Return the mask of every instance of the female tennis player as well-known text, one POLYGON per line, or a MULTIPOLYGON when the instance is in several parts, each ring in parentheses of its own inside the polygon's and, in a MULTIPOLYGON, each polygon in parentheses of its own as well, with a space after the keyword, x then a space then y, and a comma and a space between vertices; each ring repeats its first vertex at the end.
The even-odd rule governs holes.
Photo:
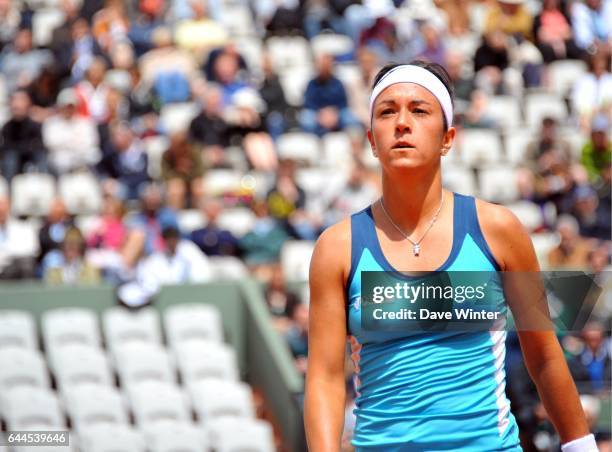
MULTIPOLYGON (((347 335, 356 369, 356 423, 353 440, 356 451, 520 451, 519 432, 505 393, 505 331, 439 332, 391 332, 364 330, 360 321, 361 271, 413 271, 454 270, 520 272, 536 272, 540 270, 529 236, 516 217, 506 208, 442 189, 441 160, 450 150, 454 139, 452 89, 448 74, 440 65, 416 61, 409 64, 383 67, 375 79, 370 104, 371 127, 367 134, 374 155, 381 161, 383 195, 379 201, 324 231, 316 245, 310 266, 310 315, 309 360, 306 380, 305 421, 309 449, 314 452, 339 451, 341 441, 345 402, 344 363, 347 335)), ((575 386, 553 330, 523 331, 518 331, 525 362, 550 418, 560 436, 563 452, 596 451, 595 439, 589 432, 575 386)), ((500 297, 518 320, 526 312, 523 302, 503 284, 500 297)))

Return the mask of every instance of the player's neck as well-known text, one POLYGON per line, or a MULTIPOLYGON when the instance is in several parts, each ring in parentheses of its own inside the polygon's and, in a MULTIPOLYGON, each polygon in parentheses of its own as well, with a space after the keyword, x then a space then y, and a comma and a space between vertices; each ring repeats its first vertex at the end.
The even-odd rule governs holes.
POLYGON ((439 172, 433 179, 427 180, 419 180, 417 177, 408 179, 404 177, 402 182, 397 181, 383 176, 383 196, 385 207, 393 219, 395 223, 405 231, 409 232, 418 226, 421 222, 428 222, 439 208, 442 194, 442 186, 439 172))

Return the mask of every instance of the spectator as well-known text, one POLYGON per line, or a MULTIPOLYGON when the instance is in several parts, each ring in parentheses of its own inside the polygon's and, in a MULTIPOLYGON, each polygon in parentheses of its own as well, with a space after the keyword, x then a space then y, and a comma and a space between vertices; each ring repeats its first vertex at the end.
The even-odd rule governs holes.
POLYGON ((569 363, 571 371, 575 375, 587 375, 589 380, 583 383, 589 384, 592 391, 609 394, 611 382, 612 382, 611 365, 610 340, 604 336, 604 325, 598 321, 590 321, 584 327, 581 334, 584 345, 583 351, 569 363))
POLYGON ((241 250, 244 261, 250 268, 254 275, 260 279, 266 281, 270 281, 274 266, 278 262, 282 246, 289 237, 284 228, 273 218, 269 216, 266 201, 256 199, 252 202, 251 206, 256 218, 252 228, 248 233, 239 240, 239 246, 241 250))
POLYGON ((595 191, 590 185, 583 185, 576 188, 573 194, 573 206, 572 211, 578 221, 580 228, 580 234, 584 236, 606 240, 610 240, 612 236, 610 212, 610 207, 600 203, 595 191))
POLYGON ((192 17, 178 22, 175 29, 175 39, 178 46, 185 49, 194 52, 197 61, 202 61, 202 56, 212 48, 222 46, 228 39, 227 32, 223 27, 209 16, 206 3, 199 0, 190 0, 190 4, 192 12, 192 17))
POLYGON ((155 47, 142 56, 139 60, 140 73, 144 82, 148 84, 153 84, 155 90, 162 103, 177 102, 183 102, 189 100, 191 94, 190 90, 189 81, 195 78, 197 69, 193 56, 187 51, 173 46, 172 31, 166 27, 158 27, 153 33, 152 38, 155 47))
POLYGON ((331 131, 354 127, 359 127, 359 123, 348 107, 347 96, 342 82, 333 75, 333 56, 325 54, 320 56, 317 60, 317 76, 308 83, 304 97, 304 108, 300 114, 300 124, 305 131, 321 136, 331 131))
POLYGON ((5 48, 1 57, 2 63, 0 66, 0 72, 4 75, 7 88, 10 93, 18 88, 27 88, 33 81, 37 79, 44 67, 53 63, 53 57, 50 51, 46 49, 37 49, 33 48, 32 37, 32 30, 28 28, 20 28, 17 32, 11 46, 5 48))
POLYGON ((7 279, 13 279, 34 278, 35 256, 38 250, 37 241, 33 229, 24 222, 15 219, 10 216, 10 206, 9 199, 5 196, 0 196, 0 280, 7 279))
POLYGON ((54 113, 55 103, 60 90, 60 76, 55 66, 46 66, 42 71, 38 78, 28 87, 28 93, 32 102, 32 106, 30 110, 30 115, 31 119, 42 123, 54 113))
POLYGON ((537 161, 546 153, 554 149, 560 151, 560 157, 568 164, 571 160, 571 149, 570 144, 559 136, 558 129, 558 123, 556 119, 551 117, 545 117, 542 121, 539 136, 528 144, 525 154, 525 162, 531 165, 535 172, 541 169, 537 161))
POLYGON ((283 159, 280 163, 277 173, 275 184, 268 192, 266 198, 270 215, 284 224, 290 233, 293 229, 292 220, 294 215, 303 217, 306 200, 306 195, 303 189, 297 183, 295 179, 296 165, 295 161, 288 159, 283 159))
POLYGON ((49 208, 49 212, 38 234, 40 248, 39 262, 50 252, 59 248, 64 239, 67 230, 74 226, 74 221, 67 211, 65 204, 61 198, 55 198, 52 202, 49 208))
POLYGON ((61 174, 95 165, 100 160, 99 139, 98 132, 92 120, 78 115, 76 111, 78 102, 76 92, 71 87, 61 91, 57 98, 58 113, 50 117, 43 125, 42 131, 43 135, 43 141, 49 150, 49 158, 53 171, 57 174, 61 174))
POLYGON ((271 59, 269 54, 264 54, 262 60, 263 81, 258 91, 266 105, 265 120, 268 132, 274 140, 284 132, 291 120, 288 116, 290 109, 283 89, 277 74, 274 71, 271 59))
POLYGON ((18 29, 21 20, 20 13, 18 6, 16 3, 10 0, 0 0, 0 51, 2 51, 5 46, 13 41, 18 29))
POLYGON ((577 45, 592 54, 599 49, 604 49, 609 45, 608 40, 612 33, 612 1, 608 0, 584 0, 581 2, 574 2, 571 11, 571 19, 577 45))
POLYGON ((583 56, 581 51, 576 45, 573 39, 572 30, 568 21, 560 7, 559 0, 544 0, 541 12, 535 17, 533 29, 533 34, 535 38, 535 42, 543 57, 545 63, 547 64, 557 60, 566 59, 578 59, 583 56))
POLYGON ((239 52, 234 41, 228 41, 224 46, 211 50, 204 65, 203 70, 207 80, 211 82, 219 83, 223 83, 222 80, 218 79, 215 70, 216 61, 220 55, 227 55, 235 59, 238 65, 238 74, 240 79, 245 79, 249 72, 247 64, 245 59, 239 52))
POLYGON ((276 329, 280 334, 284 335, 288 333, 292 325, 292 321, 291 316, 296 305, 300 303, 298 296, 287 288, 281 266, 279 265, 274 268, 271 279, 265 291, 265 298, 272 316, 274 325, 276 329))
POLYGON ((140 0, 138 3, 138 14, 130 24, 130 28, 128 33, 128 37, 130 41, 134 46, 136 54, 141 56, 150 50, 155 40, 154 35, 156 29, 164 24, 163 17, 165 10, 165 2, 162 0, 140 0))
POLYGON ((46 282, 50 284, 61 285, 86 284, 97 284, 101 281, 99 270, 91 265, 86 259, 85 254, 86 248, 85 241, 79 229, 75 227, 70 227, 66 232, 60 248, 52 251, 46 255, 43 261, 43 276, 46 282))
POLYGON ((97 170, 102 177, 115 180, 119 183, 124 197, 130 200, 137 199, 140 190, 145 183, 149 180, 148 170, 148 157, 144 149, 142 142, 136 137, 130 125, 126 122, 116 122, 110 126, 111 144, 110 149, 105 149, 105 155, 97 166, 97 170))
POLYGON ((525 39, 532 39, 532 30, 533 18, 524 4, 524 0, 496 0, 488 11, 485 21, 485 33, 489 33, 495 30, 499 30, 509 36, 519 36, 525 39))
POLYGON ((178 227, 168 225, 163 227, 161 234, 163 241, 163 248, 154 252, 140 263, 138 267, 136 280, 120 287, 118 294, 122 301, 132 307, 140 306, 150 300, 164 285, 209 282, 213 276, 208 259, 198 248, 195 244, 188 240, 181 239, 178 227))
POLYGON ((140 192, 140 197, 141 205, 140 212, 136 213, 128 224, 129 231, 126 246, 124 249, 124 259, 128 267, 132 267, 143 253, 146 257, 156 251, 164 251, 164 242, 161 233, 162 229, 171 227, 178 228, 178 221, 174 210, 164 206, 163 192, 161 186, 151 183, 143 186, 140 192))
POLYGON ((100 57, 95 57, 91 62, 85 74, 85 79, 79 82, 75 87, 75 92, 78 98, 78 113, 82 116, 88 117, 98 124, 108 121, 107 98, 109 90, 109 86, 104 80, 107 69, 107 65, 104 59, 100 57))
POLYGON ((103 8, 96 12, 92 19, 92 32, 103 52, 107 55, 111 48, 117 43, 127 39, 127 35, 130 25, 125 3, 121 0, 106 0, 103 8))
POLYGON ((82 18, 78 18, 72 24, 72 45, 66 49, 67 53, 60 58, 60 64, 63 63, 71 67, 71 75, 74 81, 78 82, 83 78, 94 57, 102 55, 103 51, 92 34, 88 22, 82 18))
POLYGON ((470 103, 465 111, 461 116, 461 123, 464 129, 475 128, 496 128, 498 122, 489 115, 487 109, 488 101, 488 97, 486 93, 479 89, 477 89, 472 91, 470 98, 470 103))
MULTIPOLYGON (((472 91, 474 90, 474 82, 473 77, 466 77, 464 69, 464 57, 461 52, 449 49, 446 56, 446 67, 453 84, 455 91, 455 101, 463 104, 464 108, 466 102, 470 100, 472 91)), ((457 105, 457 109, 459 109, 459 105, 457 105)))
POLYGON ((293 322, 286 335, 286 339, 295 361, 296 366, 299 372, 303 375, 305 375, 307 368, 308 344, 308 328, 309 308, 307 304, 303 303, 297 303, 294 307, 291 316, 293 322))
POLYGON ((612 143, 609 137, 610 124, 608 119, 603 113, 596 116, 591 123, 591 138, 585 145, 582 150, 581 164, 585 167, 592 182, 596 183, 602 178, 604 170, 608 169, 612 163, 612 143))
POLYGON ((254 2, 255 12, 260 22, 266 29, 266 37, 273 36, 284 36, 298 33, 302 33, 302 20, 301 9, 299 0, 261 0, 257 2, 254 2))
POLYGON ((374 78, 380 67, 380 63, 378 55, 375 51, 367 47, 361 47, 357 52, 357 60, 359 67, 359 76, 347 82, 346 87, 349 107, 358 119, 362 125, 370 125, 370 120, 368 107, 369 103, 369 93, 373 83, 374 78))
POLYGON ((239 75, 239 60, 237 54, 227 53, 221 53, 215 60, 213 68, 214 80, 218 83, 222 91, 222 105, 225 108, 232 104, 232 98, 235 93, 248 86, 245 82, 239 75))
POLYGON ((229 145, 229 128, 223 117, 222 98, 221 90, 215 85, 209 84, 203 91, 202 96, 202 110, 191 122, 189 128, 189 133, 190 139, 202 147, 204 161, 207 167, 222 167, 227 165, 224 149, 229 145))
POLYGON ((557 222, 556 231, 560 238, 559 244, 549 252, 547 257, 548 263, 551 268, 587 269, 588 257, 593 247, 590 242, 579 235, 579 226, 577 221, 574 217, 567 215, 561 215, 557 222))
POLYGON ((186 198, 190 199, 192 205, 197 205, 203 194, 203 189, 202 178, 204 171, 201 155, 197 148, 189 143, 187 139, 187 132, 174 132, 170 137, 170 146, 163 154, 161 163, 162 169, 162 179, 166 182, 168 201, 169 206, 177 210, 184 208, 186 204, 186 198))
POLYGON ((378 195, 378 191, 368 180, 368 170, 362 163, 356 162, 351 171, 350 176, 343 190, 331 202, 327 209, 327 213, 326 224, 330 225, 337 222, 366 207, 371 203, 375 201, 378 195))
POLYGON ((72 62, 73 38, 73 25, 79 18, 79 0, 61 0, 59 5, 64 16, 63 22, 53 30, 49 47, 53 53, 58 73, 63 78, 70 75, 72 62))
POLYGON ((612 104, 612 75, 610 72, 610 55, 601 51, 589 56, 589 72, 585 74, 575 82, 571 96, 571 105, 574 113, 578 118, 583 129, 588 132, 591 119, 596 115, 598 111, 604 112, 609 109, 612 104))
POLYGON ((521 94, 522 82, 520 79, 520 75, 515 69, 510 67, 507 36, 498 30, 493 30, 484 35, 483 41, 476 51, 473 60, 475 76, 474 81, 475 85, 489 95, 506 94, 518 96, 521 94))
POLYGON ((420 33, 423 39, 423 48, 417 56, 417 58, 430 62, 437 63, 441 65, 445 65, 446 55, 445 47, 442 41, 442 37, 439 29, 431 22, 424 22, 420 27, 420 33))
POLYGON ((221 228, 218 223, 218 219, 223 210, 223 205, 221 201, 213 198, 209 198, 201 202, 202 212, 206 220, 206 226, 191 232, 190 238, 200 249, 206 256, 234 256, 238 254, 238 241, 231 231, 221 228))
POLYGON ((30 98, 27 92, 22 90, 17 90, 11 94, 10 105, 11 118, 2 126, 2 141, 0 146, 3 176, 10 182, 15 175, 23 172, 31 167, 43 172, 48 170, 46 150, 42 141, 41 124, 30 118, 31 104, 30 98))

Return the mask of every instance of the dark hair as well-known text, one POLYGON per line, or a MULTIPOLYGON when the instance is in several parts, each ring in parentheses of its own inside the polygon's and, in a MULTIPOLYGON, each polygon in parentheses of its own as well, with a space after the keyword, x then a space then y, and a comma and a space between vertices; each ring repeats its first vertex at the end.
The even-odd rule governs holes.
MULTIPOLYGON (((445 68, 441 65, 437 63, 420 60, 414 60, 408 63, 410 65, 417 66, 426 69, 437 77, 443 84, 449 93, 453 107, 454 107, 454 88, 450 76, 445 68)), ((388 72, 397 67, 405 64, 403 63, 389 63, 380 69, 373 81, 372 90, 388 72)), ((444 129, 447 130, 451 125, 447 124, 446 116, 443 113, 444 129)))

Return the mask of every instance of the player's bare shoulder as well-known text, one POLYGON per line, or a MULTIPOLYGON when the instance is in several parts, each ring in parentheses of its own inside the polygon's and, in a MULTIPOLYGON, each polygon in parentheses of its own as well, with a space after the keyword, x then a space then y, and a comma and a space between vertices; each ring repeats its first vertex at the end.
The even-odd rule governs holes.
POLYGON ((476 206, 479 224, 482 232, 494 255, 503 269, 508 269, 506 265, 518 255, 523 254, 533 255, 533 246, 528 232, 516 215, 506 206, 500 205, 477 199, 476 206))
POLYGON ((345 279, 349 272, 351 259, 351 221, 349 217, 325 229, 318 239, 316 243, 311 262, 310 272, 311 278, 327 274, 328 277, 336 276, 340 276, 345 279))

